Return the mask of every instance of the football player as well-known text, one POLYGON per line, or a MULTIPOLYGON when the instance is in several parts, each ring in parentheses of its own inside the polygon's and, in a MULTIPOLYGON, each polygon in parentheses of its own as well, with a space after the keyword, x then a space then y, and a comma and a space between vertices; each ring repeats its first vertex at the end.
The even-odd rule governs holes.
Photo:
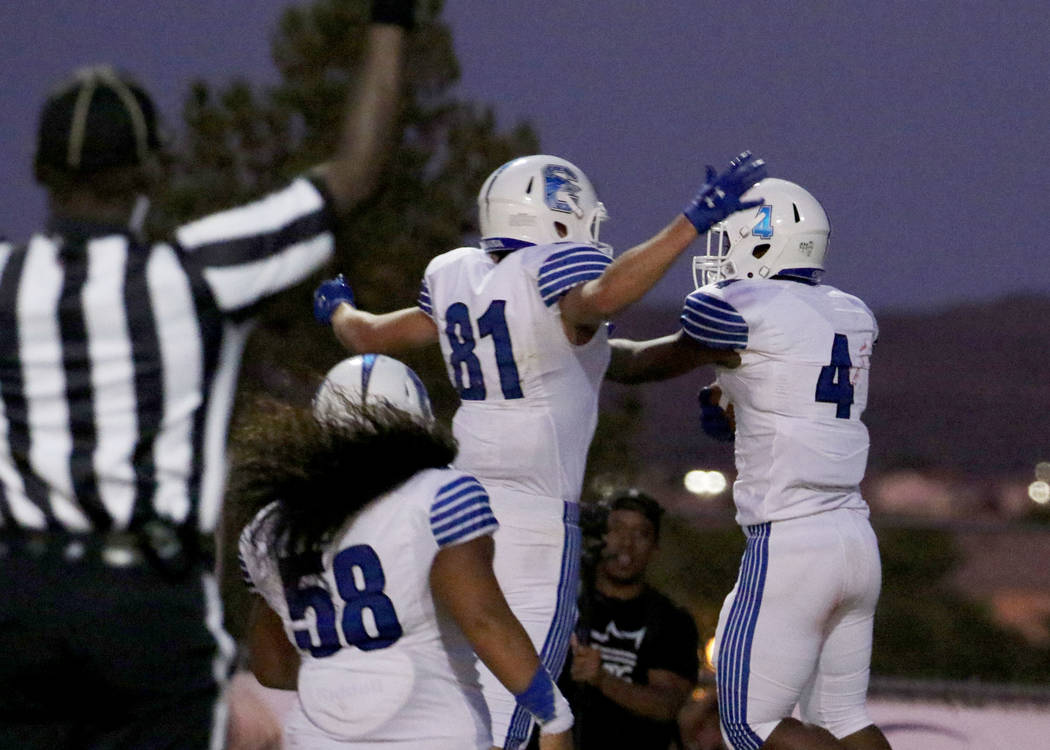
POLYGON ((432 420, 427 393, 413 371, 390 357, 367 355, 344 361, 330 371, 315 398, 313 411, 275 406, 242 435, 234 493, 241 503, 266 504, 240 536, 240 559, 250 586, 260 597, 253 605, 248 638, 251 669, 265 686, 298 690, 298 701, 285 722, 286 747, 319 749, 458 750, 491 747, 490 725, 475 666, 476 653, 522 707, 541 724, 541 746, 546 750, 571 750, 572 713, 502 595, 492 570, 493 534, 497 527, 486 492, 472 475, 447 467, 456 454, 453 440, 432 420))
POLYGON ((822 282, 830 228, 824 209, 810 193, 794 183, 770 177, 742 197, 756 206, 726 218, 707 233, 707 253, 693 260, 697 289, 686 298, 678 334, 646 342, 616 342, 622 358, 614 375, 629 383, 662 378, 689 370, 713 348, 740 353, 740 365, 732 369, 716 365, 717 383, 700 391, 701 427, 715 438, 734 442, 738 475, 733 488, 736 516, 748 539, 737 582, 723 604, 716 635, 718 700, 723 737, 730 749, 888 750, 889 744, 865 712, 874 614, 881 586, 880 556, 859 486, 865 471, 870 439, 861 418, 868 396, 869 364, 879 327, 863 301, 822 282), (790 718, 797 705, 804 722, 790 718))
MULTIPOLYGON (((605 321, 646 293, 698 235, 736 210, 759 205, 739 198, 765 175, 765 163, 744 152, 720 175, 708 167, 707 181, 681 215, 653 237, 613 259, 611 248, 599 242, 599 226, 607 214, 586 174, 565 159, 547 155, 524 156, 504 164, 487 178, 478 195, 481 247, 460 247, 434 258, 425 270, 418 306, 378 316, 355 309, 349 287, 341 277, 321 284, 315 296, 315 313, 350 351, 392 353, 438 343, 461 402, 452 427, 461 450, 455 465, 479 478, 488 491, 500 528, 496 535, 495 572, 506 597, 552 674, 561 672, 576 614, 579 545, 578 504, 586 458, 597 420, 599 385, 611 360, 605 321)), ((491 715, 496 746, 516 749, 528 739, 531 719, 492 675, 483 669, 482 682, 491 715)), ((709 358, 735 359, 734 353, 711 348, 709 358)))

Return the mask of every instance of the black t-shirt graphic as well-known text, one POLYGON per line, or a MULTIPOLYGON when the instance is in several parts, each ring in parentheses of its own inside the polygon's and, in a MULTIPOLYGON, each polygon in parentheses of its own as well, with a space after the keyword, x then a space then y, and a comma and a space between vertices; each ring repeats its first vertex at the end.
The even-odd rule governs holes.
MULTIPOLYGON (((671 671, 694 683, 698 670, 698 634, 692 617, 659 592, 647 587, 640 596, 629 600, 611 599, 596 592, 586 608, 589 623, 585 628, 590 646, 601 651, 603 669, 621 679, 640 685, 648 684, 648 671, 654 669, 671 671)), ((567 666, 561 681, 577 717, 577 746, 579 750, 607 750, 611 748, 629 748, 633 750, 666 750, 678 735, 676 721, 658 721, 639 716, 610 700, 593 687, 571 682, 567 666)))

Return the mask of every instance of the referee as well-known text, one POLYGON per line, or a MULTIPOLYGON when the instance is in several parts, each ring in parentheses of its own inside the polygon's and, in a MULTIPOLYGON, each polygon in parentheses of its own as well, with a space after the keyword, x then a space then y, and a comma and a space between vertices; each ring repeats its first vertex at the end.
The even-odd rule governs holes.
POLYGON ((24 245, 0 242, 0 748, 220 748, 226 739, 224 689, 233 643, 222 630, 220 603, 202 538, 210 538, 220 511, 227 425, 251 308, 316 271, 332 255, 332 222, 367 194, 377 177, 385 134, 391 130, 399 102, 402 46, 413 15, 413 0, 373 0, 366 57, 337 152, 326 166, 255 202, 180 226, 165 243, 147 244, 139 237, 149 193, 160 177, 155 107, 143 89, 106 66, 84 69, 45 102, 40 119, 34 173, 49 195, 50 221, 24 245))

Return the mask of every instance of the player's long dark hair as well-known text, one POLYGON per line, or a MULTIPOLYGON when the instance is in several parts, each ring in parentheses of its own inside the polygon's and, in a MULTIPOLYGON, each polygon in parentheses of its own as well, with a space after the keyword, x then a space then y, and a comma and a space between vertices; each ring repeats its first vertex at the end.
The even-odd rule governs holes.
POLYGON ((233 464, 228 500, 249 517, 276 501, 271 517, 256 527, 255 534, 265 536, 266 545, 277 553, 281 577, 286 586, 321 570, 321 550, 346 521, 377 497, 394 488, 425 468, 447 467, 456 456, 456 443, 447 429, 435 422, 425 422, 404 412, 384 406, 364 406, 345 402, 346 420, 317 421, 310 410, 262 399, 256 406, 252 418, 235 433, 232 445, 233 464))

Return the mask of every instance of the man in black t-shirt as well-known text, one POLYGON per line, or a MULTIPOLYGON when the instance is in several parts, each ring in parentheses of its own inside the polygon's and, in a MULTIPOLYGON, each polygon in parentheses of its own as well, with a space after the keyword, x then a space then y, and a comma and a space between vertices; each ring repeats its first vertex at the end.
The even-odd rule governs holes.
POLYGON ((657 546, 662 508, 653 498, 632 489, 610 500, 603 545, 597 557, 592 588, 586 585, 581 597, 581 626, 573 643, 572 660, 565 674, 574 683, 566 693, 576 715, 577 750, 628 748, 635 750, 662 750, 680 746, 676 718, 696 684, 698 669, 698 633, 691 615, 645 583, 646 569, 657 546))

